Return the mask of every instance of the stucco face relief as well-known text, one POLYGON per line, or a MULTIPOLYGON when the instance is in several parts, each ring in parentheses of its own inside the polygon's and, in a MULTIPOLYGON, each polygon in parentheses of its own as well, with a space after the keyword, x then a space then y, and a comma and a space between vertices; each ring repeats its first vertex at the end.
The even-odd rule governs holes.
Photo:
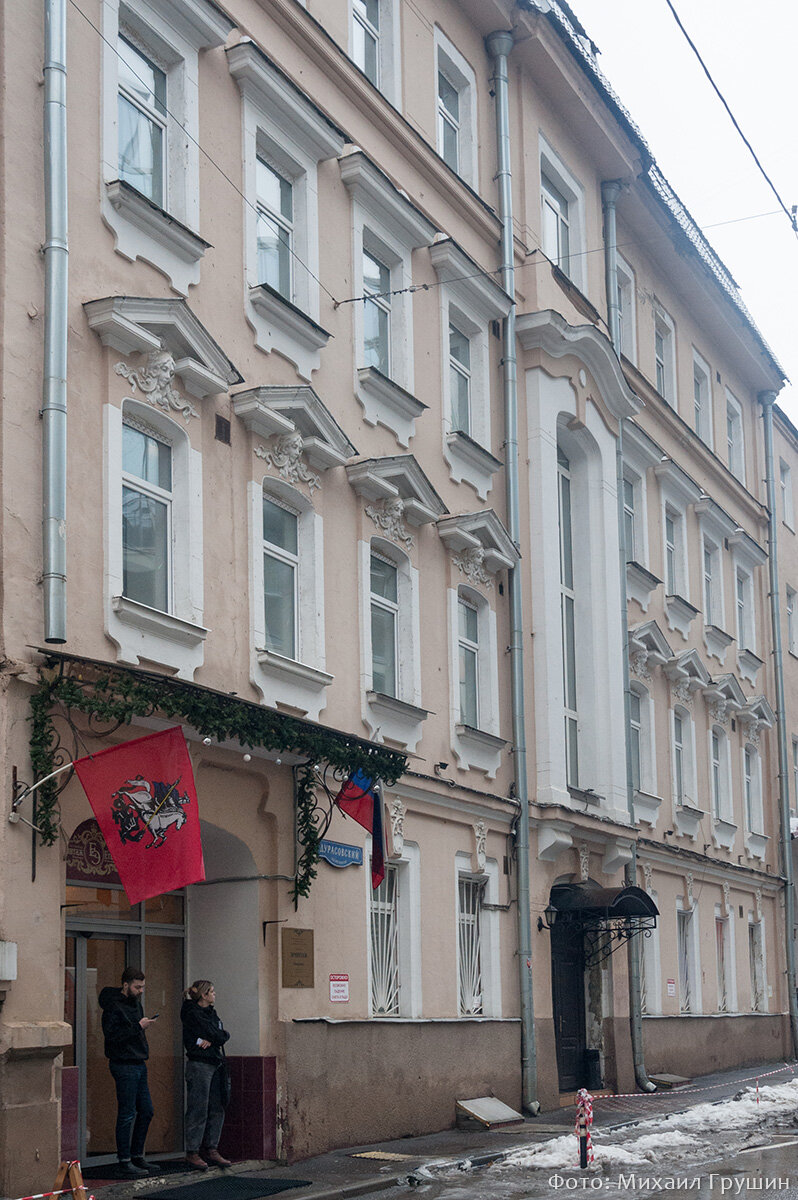
POLYGON ((408 531, 403 521, 404 511, 404 503, 400 497, 381 500, 375 504, 366 507, 366 513, 376 526, 386 534, 392 541, 404 543, 409 550, 414 546, 414 537, 408 531))
POLYGON ((302 436, 297 430, 279 437, 270 450, 262 445, 255 446, 254 453, 277 471, 282 478, 292 485, 296 485, 301 482, 305 483, 311 493, 321 486, 320 476, 310 470, 302 456, 304 444, 302 436))
POLYGON ((482 585, 487 589, 493 588, 493 580, 484 567, 485 551, 481 546, 467 548, 453 558, 454 565, 465 575, 472 584, 482 585))
POLYGON ((151 405, 161 407, 165 412, 175 411, 181 413, 187 423, 191 417, 198 417, 199 414, 190 401, 180 395, 172 386, 176 364, 173 356, 166 348, 149 351, 146 366, 140 369, 131 368, 124 362, 115 363, 114 372, 129 381, 133 392, 138 387, 144 397, 151 405))

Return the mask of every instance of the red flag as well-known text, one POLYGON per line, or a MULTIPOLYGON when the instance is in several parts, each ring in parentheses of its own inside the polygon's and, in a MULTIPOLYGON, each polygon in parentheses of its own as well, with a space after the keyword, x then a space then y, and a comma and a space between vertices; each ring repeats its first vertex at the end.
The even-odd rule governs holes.
POLYGON ((182 729, 178 727, 148 735, 76 760, 74 765, 118 871, 123 886, 131 904, 205 879, 197 799, 192 768, 182 729))
POLYGON ((378 789, 363 771, 356 771, 347 778, 335 799, 335 803, 341 811, 348 815, 372 834, 372 856, 371 869, 373 890, 379 887, 385 876, 384 853, 384 835, 381 797, 378 789))

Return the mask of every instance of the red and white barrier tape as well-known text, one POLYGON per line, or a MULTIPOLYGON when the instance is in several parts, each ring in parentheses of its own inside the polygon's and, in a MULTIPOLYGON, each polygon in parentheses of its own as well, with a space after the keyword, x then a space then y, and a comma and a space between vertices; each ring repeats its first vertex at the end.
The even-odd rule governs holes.
POLYGON ((582 1120, 584 1120, 588 1164, 593 1164, 594 1158, 591 1130, 593 1119, 593 1097, 586 1089, 582 1088, 577 1092, 577 1103, 575 1131, 578 1140, 581 1136, 582 1120))
MULTIPOLYGON (((78 1188, 69 1187, 64 1189, 18 1198, 18 1200, 51 1200, 51 1198, 64 1195, 74 1195, 75 1190, 86 1190, 84 1185, 78 1185, 78 1188)), ((80 1171, 80 1162, 77 1160, 73 1160, 67 1163, 68 1168, 76 1165, 80 1171)), ((87 1200, 95 1200, 94 1195, 89 1195, 87 1200)))
MULTIPOLYGON (((661 1097, 667 1095, 677 1095, 694 1094, 708 1091, 727 1086, 729 1081, 725 1081, 712 1085, 706 1085, 702 1087, 690 1087, 674 1089, 665 1089, 649 1093, 640 1092, 615 1094, 597 1098, 602 1103, 627 1098, 635 1099, 661 1097)), ((758 1080, 770 1077, 788 1070, 795 1076, 795 1070, 793 1066, 787 1064, 770 1072, 744 1078, 733 1082, 739 1085, 756 1080, 758 1091, 758 1080)))

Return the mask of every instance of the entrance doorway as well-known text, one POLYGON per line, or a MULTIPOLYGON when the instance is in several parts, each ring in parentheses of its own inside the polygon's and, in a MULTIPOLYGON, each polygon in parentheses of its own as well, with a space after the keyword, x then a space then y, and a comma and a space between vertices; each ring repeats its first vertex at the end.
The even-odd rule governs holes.
POLYGON ((574 1091, 585 1084, 586 1035, 585 1014, 585 963, 583 934, 580 927, 567 922, 556 922, 551 928, 552 987, 556 1050, 560 1091, 574 1091))
MULTIPOLYGON (((65 1050, 62 1094, 71 1094, 76 1119, 67 1150, 86 1163, 98 1164, 115 1160, 116 1091, 105 1054, 98 995, 105 986, 118 987, 125 966, 140 966, 145 973, 144 1014, 160 1016, 147 1032, 149 1048, 148 1077, 155 1113, 147 1138, 147 1156, 179 1155, 183 1149, 183 1058, 180 1013, 184 974, 184 894, 170 893, 131 907, 111 865, 100 886, 85 880, 70 854, 66 892, 65 988, 65 1019, 73 1028, 73 1044, 65 1050)), ((87 831, 82 826, 84 844, 87 831)), ((101 869, 95 861, 93 871, 101 869)))

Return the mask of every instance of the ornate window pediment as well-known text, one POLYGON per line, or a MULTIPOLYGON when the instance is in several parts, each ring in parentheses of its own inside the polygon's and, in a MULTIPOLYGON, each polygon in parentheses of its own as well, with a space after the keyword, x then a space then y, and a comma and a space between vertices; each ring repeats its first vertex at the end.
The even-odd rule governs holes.
POLYGON ((265 438, 291 439, 291 447, 298 446, 297 437, 301 442, 300 451, 316 470, 324 471, 330 467, 342 465, 358 453, 356 449, 312 387, 307 386, 265 386, 237 393, 233 400, 233 410, 249 431, 265 438))
POLYGON ((736 523, 720 506, 705 493, 701 493, 699 499, 694 502, 694 509, 699 518, 702 530, 718 539, 725 538, 731 538, 738 530, 736 523))
POLYGON ((643 679, 650 678, 650 667, 667 663, 674 659, 673 650, 654 619, 629 630, 628 638, 630 666, 634 674, 643 679))
MULTIPOLYGON (((232 384, 243 382, 243 378, 184 300, 114 296, 87 302, 83 305, 89 325, 99 336, 103 344, 126 354, 141 353, 153 356, 152 363, 137 373, 142 375, 156 365, 153 357, 161 355, 161 364, 165 370, 165 355, 171 358, 171 374, 180 378, 187 391, 198 398, 226 392, 232 384)), ((124 370, 117 372, 131 378, 124 370)))
POLYGON ((348 189, 366 210, 378 213, 380 220, 400 242, 410 250, 430 245, 435 234, 435 227, 420 211, 365 154, 359 147, 353 145, 346 148, 338 161, 343 182, 348 189))
POLYGON ((493 584, 490 576, 502 569, 509 569, 520 559, 520 553, 500 519, 491 508, 477 512, 439 518, 437 522, 438 533, 447 548, 454 552, 454 563, 469 582, 489 586, 493 584))
POLYGON ((772 728, 776 720, 775 714, 765 696, 761 695, 752 700, 742 708, 739 714, 739 718, 747 737, 754 745, 758 744, 759 736, 762 730, 772 728))
POLYGON ((350 483, 358 494, 374 502, 375 512, 385 511, 389 515, 385 505, 393 505, 398 519, 405 518, 411 525, 418 526, 431 523, 449 511, 412 454, 364 460, 347 466, 346 471, 350 483))
POLYGON ((730 715, 740 711, 747 705, 747 699, 739 683, 734 675, 727 673, 713 679, 710 685, 703 689, 703 693, 707 701, 711 717, 715 721, 723 725, 730 715))
POLYGON ((672 686, 675 696, 683 702, 688 702, 694 692, 704 689, 710 685, 711 678, 707 669, 703 663, 697 650, 691 649, 674 658, 664 666, 665 673, 671 681, 672 686))

